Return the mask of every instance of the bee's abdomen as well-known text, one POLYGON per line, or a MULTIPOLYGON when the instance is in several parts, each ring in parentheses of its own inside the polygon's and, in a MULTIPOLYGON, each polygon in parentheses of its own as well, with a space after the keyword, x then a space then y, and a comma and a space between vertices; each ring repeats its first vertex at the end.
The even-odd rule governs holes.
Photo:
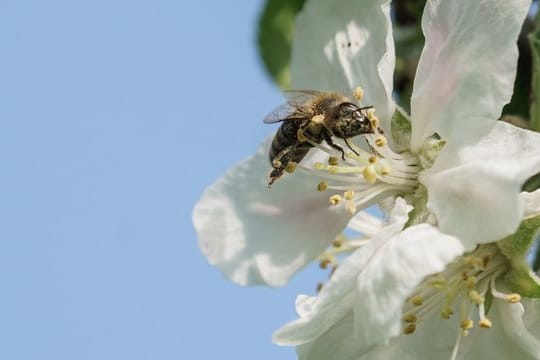
POLYGON ((271 161, 278 155, 280 151, 290 146, 294 146, 300 144, 297 138, 297 134, 300 123, 297 121, 289 121, 282 124, 277 131, 277 132, 273 139, 271 149, 269 154, 271 161))
POLYGON ((297 137, 301 121, 287 121, 279 128, 273 140, 269 154, 269 157, 271 164, 278 156, 281 163, 281 168, 285 168, 289 161, 300 162, 305 156, 312 146, 311 144, 305 142, 301 143, 297 137), (284 150, 288 151, 283 152, 284 150))

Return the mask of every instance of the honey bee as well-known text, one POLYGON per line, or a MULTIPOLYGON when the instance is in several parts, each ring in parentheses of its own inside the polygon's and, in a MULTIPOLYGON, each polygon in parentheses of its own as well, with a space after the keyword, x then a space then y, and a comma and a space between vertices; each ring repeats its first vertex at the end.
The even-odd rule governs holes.
POLYGON ((274 136, 269 154, 269 158, 273 169, 269 175, 269 187, 283 175, 284 171, 289 171, 292 164, 299 163, 316 144, 320 144, 324 141, 330 146, 341 152, 343 160, 345 160, 345 149, 332 141, 333 136, 342 139, 351 151, 356 152, 349 144, 348 139, 357 135, 375 133, 374 126, 363 111, 373 106, 359 107, 348 98, 339 93, 303 90, 290 92, 293 95, 288 102, 280 106, 273 111, 264 119, 264 124, 283 122, 274 136))

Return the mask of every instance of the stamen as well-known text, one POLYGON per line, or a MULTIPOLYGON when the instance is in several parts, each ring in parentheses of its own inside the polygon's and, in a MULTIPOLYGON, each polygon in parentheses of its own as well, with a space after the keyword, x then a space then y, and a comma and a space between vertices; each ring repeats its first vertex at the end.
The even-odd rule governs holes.
POLYGON ((385 137, 383 136, 379 136, 375 141, 375 145, 379 147, 384 147, 387 143, 387 141, 385 137))
POLYGON ((416 329, 416 324, 414 323, 408 323, 403 330, 403 333, 406 335, 413 334, 416 329))
POLYGON ((410 314, 406 314, 403 318, 403 321, 409 323, 415 323, 417 320, 417 316, 412 313, 408 313, 410 314))
POLYGON ((424 300, 422 296, 420 295, 416 295, 411 298, 411 303, 415 306, 421 306, 423 304, 424 300))
POLYGON ((479 326, 482 328, 491 328, 492 326, 492 324, 490 320, 486 318, 483 319, 479 321, 479 326))
POLYGON ((377 174, 374 166, 372 165, 368 165, 370 166, 367 166, 363 169, 362 174, 364 178, 367 182, 371 184, 375 182, 377 179, 377 174))
POLYGON ((451 315, 453 314, 453 310, 450 307, 446 306, 442 309, 441 313, 441 317, 444 319, 450 319, 451 315))
POLYGON ((336 166, 339 165, 339 159, 337 157, 333 156, 329 156, 328 161, 328 165, 336 166))
POLYGON ((471 301, 477 305, 483 304, 485 300, 483 296, 479 294, 476 290, 472 289, 474 290, 470 290, 468 295, 471 301))
POLYGON ((290 161, 287 165, 285 169, 288 173, 293 173, 297 166, 297 163, 295 162, 290 161))
POLYGON ((324 192, 327 188, 328 186, 326 182, 323 181, 321 182, 317 185, 317 190, 320 192, 324 192))
POLYGON ((329 200, 330 204, 334 206, 338 205, 342 201, 342 197, 340 195, 336 194, 331 196, 330 195, 329 200))
POLYGON ((362 87, 359 86, 355 88, 353 94, 354 98, 358 101, 361 101, 364 95, 364 89, 363 91, 362 87))
POLYGON ((343 197, 344 195, 345 200, 350 200, 354 199, 354 195, 355 195, 354 191, 350 190, 349 190, 345 192, 344 193, 343 197))
POLYGON ((497 290, 495 286, 495 279, 491 281, 491 294, 495 297, 503 300, 509 303, 517 303, 521 301, 521 295, 516 293, 512 293, 508 294, 497 291, 497 290))
POLYGON ((335 248, 340 248, 346 240, 346 239, 343 235, 339 235, 333 240, 332 245, 335 248))
POLYGON ((469 329, 473 328, 474 324, 473 320, 469 319, 465 319, 460 322, 460 325, 461 329, 465 330, 469 330, 469 329))

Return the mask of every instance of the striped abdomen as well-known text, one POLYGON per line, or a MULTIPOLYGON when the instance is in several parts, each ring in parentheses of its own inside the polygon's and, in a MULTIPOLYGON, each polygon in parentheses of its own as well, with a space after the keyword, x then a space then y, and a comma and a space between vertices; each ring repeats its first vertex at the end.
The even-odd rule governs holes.
MULTIPOLYGON (((298 139, 298 130, 303 120, 290 120, 282 123, 273 140, 269 155, 270 162, 274 168, 279 168, 284 169, 290 161, 298 163, 302 160, 313 146, 307 142, 300 142, 298 139), (281 166, 276 166, 273 160, 279 160, 281 166)), ((321 136, 315 136, 306 131, 306 135, 313 139, 317 139, 321 143, 322 139, 318 139, 321 136)))

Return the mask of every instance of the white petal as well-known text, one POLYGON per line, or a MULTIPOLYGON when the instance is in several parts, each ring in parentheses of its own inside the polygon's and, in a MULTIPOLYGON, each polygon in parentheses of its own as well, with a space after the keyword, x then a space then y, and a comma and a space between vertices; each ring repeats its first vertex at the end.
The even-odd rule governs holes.
MULTIPOLYGON (((523 320, 539 328, 538 312, 531 312, 528 307, 522 319, 521 304, 509 304, 496 299, 488 315, 493 325, 489 330, 475 327, 469 331, 469 336, 462 337, 456 359, 461 360, 510 359, 531 360, 540 358, 540 342, 530 331, 530 327, 525 327, 523 320)), ((459 331, 459 316, 454 316, 449 320, 442 320, 436 310, 432 316, 419 323, 416 331, 410 335, 404 335, 394 339, 387 346, 378 346, 365 355, 355 358, 362 360, 395 359, 411 360, 424 359, 449 359, 457 339, 459 331)), ((526 305, 531 299, 524 299, 526 305)), ((536 302, 537 309, 539 304, 536 302)))
POLYGON ((525 309, 525 314, 523 318, 525 326, 530 332, 534 336, 538 339, 540 339, 540 299, 522 299, 522 303, 525 309))
POLYGON ((347 226, 348 228, 361 233, 368 237, 372 237, 385 225, 382 219, 372 215, 365 210, 357 213, 351 220, 347 226))
MULTIPOLYGON (((312 341, 321 335, 353 309, 353 301, 355 301, 355 291, 357 275, 368 265, 372 258, 378 250, 396 234, 400 232, 409 217, 407 215, 411 208, 399 197, 392 212, 389 224, 381 229, 378 234, 363 247, 351 254, 336 270, 329 281, 322 289, 315 301, 309 301, 309 308, 305 306, 296 309, 301 318, 286 325, 274 333, 273 341, 281 345, 297 345, 312 341)), ((303 306, 306 302, 299 302, 303 306)))
POLYGON ((521 187, 527 178, 540 171, 540 134, 522 129, 500 121, 491 128, 491 131, 476 143, 450 143, 442 150, 433 167, 421 173, 419 180, 428 188, 428 208, 436 215, 441 231, 456 236, 464 242, 467 250, 471 250, 475 245, 499 240, 515 231, 524 216, 523 201, 520 195, 521 187))
POLYGON ((522 192, 521 195, 524 205, 524 217, 526 217, 540 214, 540 189, 533 192, 522 192))
POLYGON ((437 131, 443 139, 450 140, 461 137, 463 133, 473 133, 480 127, 499 118, 503 106, 508 103, 512 94, 517 62, 518 52, 516 43, 522 24, 530 5, 530 0, 451 0, 429 0, 426 5, 422 21, 422 26, 426 40, 417 70, 411 102, 411 112, 413 124, 411 144, 413 151, 418 150, 426 137, 437 131))
MULTIPOLYGON (((523 313, 523 308, 522 304, 510 304, 496 299, 488 315, 493 325, 491 329, 474 329, 469 336, 463 339, 462 346, 460 350, 458 359, 469 359, 473 360, 494 359, 512 359, 529 360, 540 359, 540 340, 531 334, 525 325, 523 319, 526 318, 532 322, 538 323, 540 319, 531 312, 523 313)), ((524 299, 526 303, 530 299, 524 299)))
POLYGON ((286 174, 269 189, 267 185, 270 168, 267 152, 269 141, 267 141, 253 157, 233 167, 220 179, 206 190, 195 207, 193 213, 193 222, 199 238, 199 246, 210 262, 217 267, 234 282, 243 285, 267 284, 271 286, 281 286, 297 271, 322 252, 345 227, 351 217, 343 206, 329 206, 328 197, 332 194, 316 192, 316 181, 299 170, 292 174, 286 174))
POLYGON ((347 96, 351 95, 354 88, 361 86, 366 91, 363 103, 374 106, 381 121, 387 125, 394 110, 394 104, 391 98, 393 85, 393 74, 395 59, 390 17, 390 0, 366 0, 361 3, 343 0, 332 1, 322 0, 311 0, 306 3, 303 10, 297 18, 293 45, 291 67, 292 89, 308 89, 343 92, 347 96))
POLYGON ((356 360, 359 350, 364 346, 355 338, 354 331, 354 324, 352 310, 335 324, 325 333, 314 341, 297 347, 298 360, 356 360))
POLYGON ((355 303, 354 313, 357 336, 368 344, 383 343, 402 332, 402 308, 406 298, 411 295, 414 289, 423 281, 426 276, 442 271, 450 261, 463 253, 463 247, 460 241, 453 237, 440 233, 437 228, 427 224, 420 224, 406 229, 380 247, 360 273, 357 279, 357 299, 355 303))

